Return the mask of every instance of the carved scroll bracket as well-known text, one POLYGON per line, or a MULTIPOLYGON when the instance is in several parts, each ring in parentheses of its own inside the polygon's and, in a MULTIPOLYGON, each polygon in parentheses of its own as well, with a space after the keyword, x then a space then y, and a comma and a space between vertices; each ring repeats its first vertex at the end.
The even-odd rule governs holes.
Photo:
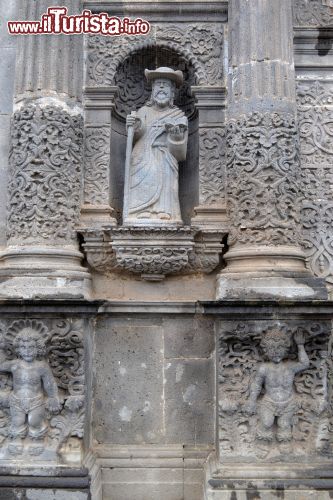
POLYGON ((197 228, 186 227, 125 227, 115 228, 105 226, 99 229, 83 228, 80 231, 84 239, 83 247, 89 264, 96 271, 103 274, 114 272, 128 272, 132 274, 140 275, 142 279, 150 281, 159 281, 170 275, 180 274, 211 273, 219 264, 223 246, 221 242, 224 234, 217 231, 209 231, 203 232, 197 228))

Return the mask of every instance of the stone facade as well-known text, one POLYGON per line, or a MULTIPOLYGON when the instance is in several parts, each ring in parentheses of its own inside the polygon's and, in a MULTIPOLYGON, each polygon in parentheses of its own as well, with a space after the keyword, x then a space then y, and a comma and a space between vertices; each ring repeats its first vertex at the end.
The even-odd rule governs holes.
POLYGON ((333 494, 332 320, 333 260, 333 148, 332 1, 324 0, 134 1, 67 0, 63 2, 10 0, 3 19, 38 19, 52 4, 66 5, 70 14, 79 14, 84 8, 114 16, 147 19, 152 27, 148 34, 135 36, 63 35, 9 36, 4 22, 0 27, 1 82, 0 111, 0 498, 42 500, 240 500, 244 498, 329 499, 333 494), (155 105, 154 93, 171 87, 167 107, 155 105), (141 128, 144 148, 132 149, 141 128), (140 185, 146 165, 151 167, 142 192, 140 185), (150 76, 158 67, 161 74, 153 78, 153 99, 150 76), (133 217, 128 207, 138 205, 133 217), (160 77, 167 70, 169 81, 160 77))

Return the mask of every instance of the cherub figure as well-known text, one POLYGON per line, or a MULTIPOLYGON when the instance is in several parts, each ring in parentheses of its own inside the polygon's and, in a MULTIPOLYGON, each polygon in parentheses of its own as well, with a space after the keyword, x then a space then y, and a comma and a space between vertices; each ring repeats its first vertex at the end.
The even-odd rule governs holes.
POLYGON ((244 409, 245 413, 253 414, 256 412, 257 400, 264 386, 265 394, 258 403, 259 427, 257 431, 257 438, 260 439, 270 441, 274 439, 273 426, 276 418, 277 427, 276 438, 279 441, 288 441, 292 439, 292 423, 293 417, 299 407, 295 397, 294 384, 295 374, 308 368, 310 363, 304 347, 304 333, 300 330, 293 336, 298 348, 298 361, 282 361, 286 357, 290 348, 291 342, 289 336, 285 333, 275 329, 266 333, 261 342, 261 346, 265 354, 269 361, 260 364, 253 382, 250 387, 250 395, 249 400, 244 409))
POLYGON ((28 436, 37 443, 29 448, 29 454, 38 455, 43 451, 42 441, 47 432, 46 407, 52 412, 57 412, 60 408, 57 384, 47 361, 42 359, 45 355, 45 341, 37 331, 28 327, 22 329, 17 335, 14 341, 14 346, 18 359, 6 360, 3 352, 4 342, 0 343, 0 372, 11 372, 13 379, 13 389, 9 397, 10 416, 11 420, 9 434, 12 440, 8 448, 11 453, 16 455, 23 453, 23 444, 22 439, 28 436), (47 396, 46 401, 45 392, 47 396))

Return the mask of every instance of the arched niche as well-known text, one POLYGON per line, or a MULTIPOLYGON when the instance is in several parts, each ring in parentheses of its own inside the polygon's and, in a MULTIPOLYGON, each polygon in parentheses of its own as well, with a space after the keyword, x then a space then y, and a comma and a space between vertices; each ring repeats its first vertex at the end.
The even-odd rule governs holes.
POLYGON ((125 125, 126 115, 144 105, 149 98, 151 91, 151 86, 145 81, 144 72, 145 68, 152 69, 161 66, 167 66, 184 73, 184 85, 177 90, 175 104, 184 111, 189 121, 189 136, 187 158, 185 162, 180 163, 179 170, 179 194, 183 220, 185 224, 189 224, 194 208, 198 203, 198 119, 194 99, 191 93, 191 86, 197 85, 196 68, 181 54, 169 47, 161 45, 154 45, 138 48, 127 55, 119 64, 114 76, 114 85, 118 87, 118 92, 114 105, 112 119, 110 175, 112 179, 111 205, 118 214, 118 221, 121 217, 123 203, 124 173, 126 149, 126 129, 125 125))

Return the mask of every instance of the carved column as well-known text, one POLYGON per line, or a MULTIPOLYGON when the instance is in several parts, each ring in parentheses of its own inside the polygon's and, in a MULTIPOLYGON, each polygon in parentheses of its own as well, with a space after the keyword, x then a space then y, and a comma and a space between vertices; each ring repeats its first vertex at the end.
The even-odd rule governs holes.
POLYGON ((325 296, 326 292, 306 269, 304 254, 300 247, 299 224, 299 141, 296 120, 295 79, 293 57, 293 35, 291 5, 290 0, 274 1, 248 0, 231 0, 229 4, 229 48, 227 151, 227 183, 228 207, 231 229, 228 242, 229 250, 225 256, 227 267, 219 276, 217 298, 260 298, 267 297, 300 299, 325 296))
POLYGON ((84 135, 85 139, 84 162, 84 191, 83 205, 81 211, 81 220, 84 225, 92 223, 96 228, 96 225, 106 224, 114 226, 117 224, 116 220, 113 216, 115 210, 110 206, 111 192, 111 175, 110 168, 111 152, 110 148, 111 138, 111 112, 115 105, 115 99, 118 88, 115 86, 104 88, 85 88, 85 131, 84 135))
MULTIPOLYGON (((25 298, 63 296, 76 298, 88 296, 89 274, 81 265, 82 254, 79 252, 76 231, 80 213, 83 139, 83 121, 81 100, 82 86, 82 37, 76 36, 20 36, 18 43, 16 78, 16 91, 11 130, 10 166, 8 192, 7 247, 1 258, 2 294, 7 297, 21 297, 25 298)), ((38 20, 48 7, 58 3, 50 0, 27 2, 22 0, 20 18, 38 20)), ((68 0, 60 4, 67 6, 70 13, 79 13, 81 6, 79 0, 68 0)))

